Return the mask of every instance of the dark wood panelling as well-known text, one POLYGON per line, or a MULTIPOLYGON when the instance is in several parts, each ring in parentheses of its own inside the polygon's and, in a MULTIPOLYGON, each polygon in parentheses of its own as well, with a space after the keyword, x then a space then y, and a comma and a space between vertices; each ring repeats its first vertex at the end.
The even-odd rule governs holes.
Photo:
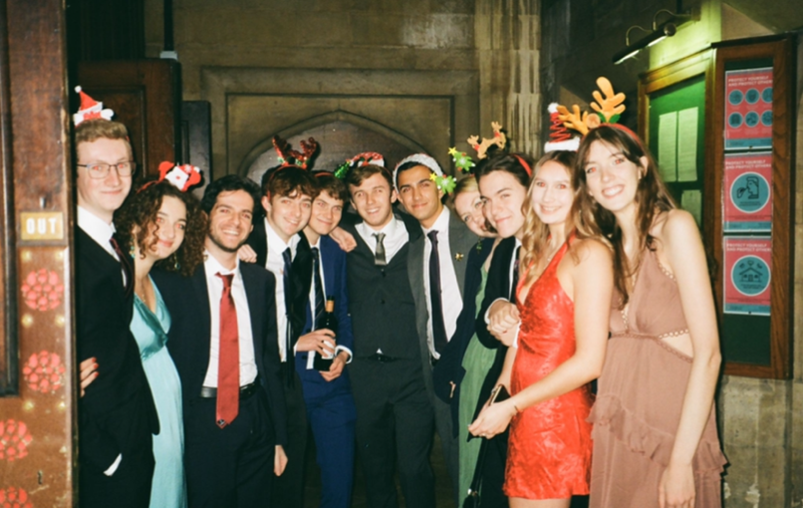
POLYGON ((144 0, 69 0, 66 5, 69 43, 69 58, 71 62, 107 60, 131 60, 143 58, 145 46, 144 35, 144 0))
POLYGON ((135 159, 143 170, 138 170, 138 178, 148 174, 158 174, 158 164, 166 160, 175 162, 181 157, 181 68, 178 62, 171 60, 148 59, 135 61, 80 62, 78 66, 77 81, 88 94, 115 112, 114 120, 120 121, 128 127, 135 159))

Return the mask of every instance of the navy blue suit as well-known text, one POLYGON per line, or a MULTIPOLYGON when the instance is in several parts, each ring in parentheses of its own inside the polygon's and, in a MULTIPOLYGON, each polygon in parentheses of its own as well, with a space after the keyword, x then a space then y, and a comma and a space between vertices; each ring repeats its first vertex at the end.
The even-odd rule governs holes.
MULTIPOLYGON (((312 428, 317 450, 317 462, 321 469, 322 491, 321 508, 347 508, 351 503, 355 447, 355 428, 356 412, 348 375, 345 369, 337 379, 327 382, 316 369, 307 369, 308 352, 298 352, 295 356, 295 367, 301 382, 308 420, 312 428)), ((330 237, 324 236, 320 238, 320 255, 323 272, 323 281, 326 297, 335 297, 335 312, 339 328, 335 331, 337 344, 352 349, 353 341, 351 319, 348 313, 348 295, 346 285, 346 254, 330 237)), ((306 322, 302 335, 314 330, 313 313, 307 297, 306 322)))

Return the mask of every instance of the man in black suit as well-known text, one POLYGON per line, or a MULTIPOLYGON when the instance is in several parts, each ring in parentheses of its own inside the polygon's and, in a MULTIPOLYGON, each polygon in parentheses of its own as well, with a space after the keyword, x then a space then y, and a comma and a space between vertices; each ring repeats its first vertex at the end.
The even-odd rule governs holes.
POLYGON ((159 272, 153 275, 172 317, 168 346, 181 378, 184 404, 185 452, 189 507, 200 508, 270 506, 269 495, 273 474, 281 475, 287 462, 283 447, 287 436, 284 398, 279 373, 279 358, 276 338, 275 283, 272 275, 261 267, 238 262, 237 251, 251 232, 254 210, 259 194, 256 184, 235 175, 229 175, 210 183, 201 204, 209 219, 205 261, 191 277, 185 278, 175 273, 159 272))
POLYGON ((424 360, 425 381, 434 408, 437 427, 453 487, 456 504, 460 504, 459 479, 458 442, 452 428, 452 418, 450 406, 435 396, 432 381, 432 367, 440 359, 456 329, 457 321, 463 306, 462 294, 468 255, 478 240, 477 236, 470 231, 464 222, 452 216, 450 210, 443 205, 444 191, 439 188, 432 176, 444 178, 443 172, 436 160, 426 154, 416 154, 403 159, 394 170, 394 179, 399 197, 406 210, 417 219, 424 234, 410 243, 408 271, 416 305, 416 316, 418 335, 427 339, 428 353, 424 360))
POLYGON ((148 507, 154 463, 151 435, 158 433, 158 420, 149 386, 142 367, 138 347, 129 327, 133 311, 133 267, 113 240, 113 214, 128 195, 135 167, 126 129, 122 124, 102 119, 83 121, 76 129, 75 138, 77 160, 76 181, 78 207, 75 233, 76 251, 76 331, 77 357, 82 360, 94 359, 100 367, 99 374, 79 402, 79 498, 81 507, 148 507))
POLYGON ((398 459, 399 475, 406 506, 420 508, 435 508, 434 478, 429 459, 434 422, 432 405, 426 389, 424 365, 429 356, 427 342, 417 331, 415 305, 408 274, 409 243, 422 235, 417 221, 406 221, 393 215, 392 204, 396 199, 390 173, 386 168, 369 164, 350 169, 346 177, 352 204, 362 220, 357 225, 343 224, 344 229, 353 235, 358 246, 347 255, 347 283, 354 338, 354 358, 349 370, 357 413, 356 434, 366 485, 368 504, 375 508, 394 508, 398 505, 394 477, 394 456, 398 459))

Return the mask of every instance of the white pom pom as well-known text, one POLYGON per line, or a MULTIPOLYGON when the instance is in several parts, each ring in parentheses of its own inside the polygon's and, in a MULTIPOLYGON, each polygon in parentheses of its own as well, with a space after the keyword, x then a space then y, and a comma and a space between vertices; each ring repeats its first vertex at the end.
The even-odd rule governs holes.
POLYGON ((557 113, 558 109, 557 111, 558 103, 557 103, 552 102, 548 107, 548 112, 551 113, 557 113))
POLYGON ((78 93, 80 93, 82 90, 81 86, 76 86, 75 88, 75 92, 78 93))

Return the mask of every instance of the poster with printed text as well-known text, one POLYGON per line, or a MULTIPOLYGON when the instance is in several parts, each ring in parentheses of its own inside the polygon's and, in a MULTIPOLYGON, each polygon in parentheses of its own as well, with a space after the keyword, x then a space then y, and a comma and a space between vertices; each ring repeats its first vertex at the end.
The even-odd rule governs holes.
POLYGON ((770 232, 772 221, 772 152, 751 152, 736 154, 724 154, 724 203, 723 224, 725 233, 744 232, 770 232))
POLYGON ((724 313, 729 314, 770 315, 771 248, 771 237, 725 237, 723 241, 724 257, 724 313))
POLYGON ((725 150, 769 149, 772 145, 772 128, 773 116, 772 109, 773 87, 773 67, 729 71, 725 72, 725 150))

